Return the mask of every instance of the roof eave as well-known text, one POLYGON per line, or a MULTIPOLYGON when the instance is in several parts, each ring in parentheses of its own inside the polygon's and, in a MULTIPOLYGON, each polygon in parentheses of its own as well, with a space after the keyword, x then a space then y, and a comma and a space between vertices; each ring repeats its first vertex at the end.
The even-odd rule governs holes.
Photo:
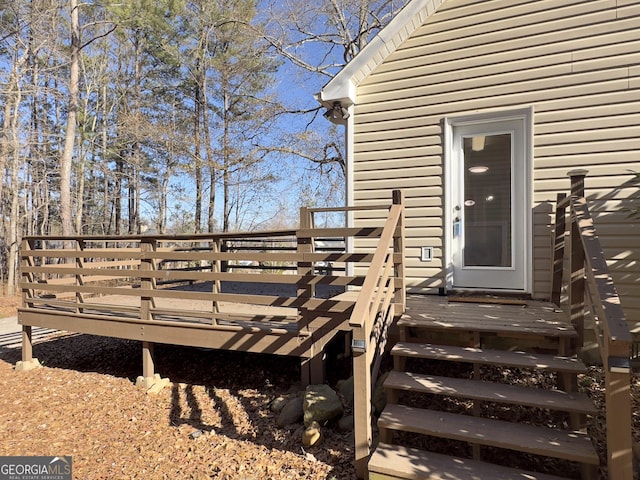
POLYGON ((335 102, 339 102, 346 107, 355 104, 357 99, 356 86, 365 78, 394 51, 407 38, 430 17, 445 0, 411 0, 349 63, 324 86, 316 98, 324 107, 330 107, 335 102))

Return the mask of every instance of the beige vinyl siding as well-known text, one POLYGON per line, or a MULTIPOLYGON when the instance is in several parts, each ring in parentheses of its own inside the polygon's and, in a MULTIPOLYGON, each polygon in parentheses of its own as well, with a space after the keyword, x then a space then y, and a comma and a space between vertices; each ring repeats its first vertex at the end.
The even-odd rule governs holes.
POLYGON ((581 167, 590 170, 585 184, 607 257, 630 321, 640 321, 640 220, 632 221, 625 210, 638 203, 640 185, 634 182, 633 171, 640 172, 640 0, 522 0, 449 0, 358 85, 354 119, 354 199, 357 206, 389 200, 392 188, 404 188, 407 201, 407 233, 408 283, 413 290, 433 293, 445 283, 443 226, 444 200, 443 118, 534 106, 533 145, 533 294, 538 297, 548 297, 550 286, 551 221, 557 192, 569 190, 567 171, 581 167), (419 260, 421 246, 434 246, 434 262, 424 263, 419 260))

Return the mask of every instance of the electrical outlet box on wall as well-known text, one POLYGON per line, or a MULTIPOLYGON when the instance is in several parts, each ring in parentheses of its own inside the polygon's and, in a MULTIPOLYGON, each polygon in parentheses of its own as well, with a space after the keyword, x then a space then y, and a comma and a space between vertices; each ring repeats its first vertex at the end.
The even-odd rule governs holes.
POLYGON ((429 262, 433 260, 433 247, 421 247, 421 253, 420 257, 421 261, 425 262, 429 262))

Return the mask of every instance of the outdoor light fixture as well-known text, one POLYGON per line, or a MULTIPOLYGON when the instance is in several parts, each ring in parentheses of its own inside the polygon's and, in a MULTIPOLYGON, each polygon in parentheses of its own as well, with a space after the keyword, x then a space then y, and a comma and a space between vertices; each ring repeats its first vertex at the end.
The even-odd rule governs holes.
POLYGON ((467 169, 471 173, 486 173, 489 169, 489 167, 481 165, 477 165, 479 166, 473 166, 467 169))
POLYGON ((340 102, 334 102, 332 107, 327 109, 323 115, 323 116, 329 120, 333 123, 340 123, 345 120, 349 118, 350 114, 347 108, 343 107, 340 102))
POLYGON ((480 136, 476 136, 472 137, 472 151, 479 152, 479 151, 483 151, 485 147, 485 141, 486 137, 484 135, 480 136))

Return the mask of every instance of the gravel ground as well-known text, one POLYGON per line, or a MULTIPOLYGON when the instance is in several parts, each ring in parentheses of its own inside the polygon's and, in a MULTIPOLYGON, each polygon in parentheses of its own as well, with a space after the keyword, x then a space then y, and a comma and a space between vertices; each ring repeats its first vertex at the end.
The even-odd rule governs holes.
MULTIPOLYGON (((20 358, 19 334, 3 333, 0 347, 0 455, 72 455, 75 479, 326 479, 354 479, 352 435, 339 433, 336 428, 325 428, 323 445, 303 450, 300 443, 301 427, 296 425, 282 429, 276 426, 276 415, 268 408, 275 397, 293 395, 298 390, 299 364, 297 359, 161 345, 156 345, 156 371, 173 382, 157 395, 147 395, 133 384, 141 371, 141 347, 139 342, 76 334, 52 334, 42 330, 33 352, 45 367, 31 372, 15 372, 13 367, 20 358)), ((606 460, 606 421, 604 415, 603 370, 595 367, 579 379, 581 389, 589 394, 602 412, 589 422, 589 433, 594 439, 603 464, 606 460)), ((633 372, 632 381, 634 440, 640 441, 640 373, 633 372)), ((14 314, 18 298, 0 297, 0 316, 14 314)), ((496 452, 506 464, 528 463, 522 454, 502 451, 496 452)), ((577 478, 575 470, 551 462, 544 470, 577 478)), ((526 410, 515 412, 511 409, 505 415, 519 415, 519 421, 528 422, 526 410)), ((521 377, 521 382, 543 382, 548 379, 528 375, 521 377)), ((601 478, 607 479, 606 467, 602 467, 601 478)), ((453 445, 441 445, 450 453, 453 445)))
POLYGON ((156 370, 173 382, 157 395, 147 395, 133 384, 141 369, 141 348, 138 342, 83 335, 58 335, 34 346, 34 354, 46 367, 28 372, 14 372, 13 367, 20 355, 19 348, 0 346, 0 455, 72 455, 74 479, 299 479, 354 479, 352 436, 326 428, 324 444, 302 451, 298 424, 284 429, 277 428, 270 404, 277 395, 292 395, 299 375, 298 359, 156 345, 156 370))

